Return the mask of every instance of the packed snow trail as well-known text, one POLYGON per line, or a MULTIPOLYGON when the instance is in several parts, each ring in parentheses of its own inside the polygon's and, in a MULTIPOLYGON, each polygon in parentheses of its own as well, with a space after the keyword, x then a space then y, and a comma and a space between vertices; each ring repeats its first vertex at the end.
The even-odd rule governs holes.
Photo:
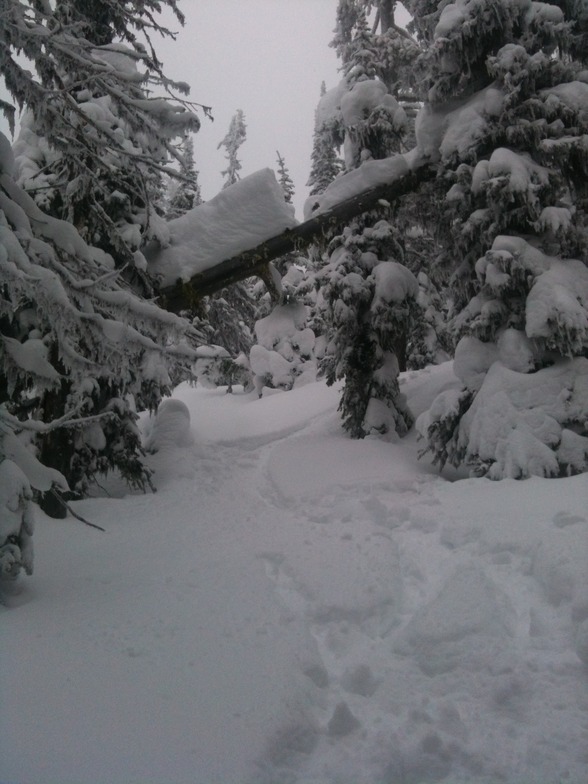
MULTIPOLYGON (((424 460, 417 464, 414 437, 393 444, 379 440, 350 441, 342 434, 336 411, 337 391, 314 383, 288 393, 225 396, 221 390, 179 388, 174 395, 191 412, 191 439, 180 425, 186 410, 179 402, 169 409, 167 425, 152 437, 158 494, 89 499, 76 507, 86 517, 108 529, 103 535, 74 522, 41 519, 36 534, 36 571, 4 608, 0 781, 22 784, 385 784, 492 784, 499 781, 509 784, 583 784, 588 778, 588 612, 586 479, 503 481, 441 479, 424 460)), ((417 415, 452 379, 448 366, 407 375, 402 384, 417 415)))

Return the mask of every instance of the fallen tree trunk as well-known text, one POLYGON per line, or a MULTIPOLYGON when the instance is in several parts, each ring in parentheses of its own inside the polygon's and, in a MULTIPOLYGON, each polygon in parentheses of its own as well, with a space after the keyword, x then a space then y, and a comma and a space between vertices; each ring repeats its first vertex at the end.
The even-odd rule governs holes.
POLYGON ((415 190, 419 184, 435 177, 435 168, 426 162, 419 167, 407 172, 391 182, 373 186, 341 202, 312 218, 265 241, 258 246, 196 274, 187 281, 178 281, 173 285, 162 288, 157 292, 159 305, 174 313, 194 308, 202 297, 212 294, 227 286, 252 276, 267 277, 267 267, 270 262, 292 252, 300 251, 359 215, 375 208, 380 204, 390 203, 402 196, 415 190))

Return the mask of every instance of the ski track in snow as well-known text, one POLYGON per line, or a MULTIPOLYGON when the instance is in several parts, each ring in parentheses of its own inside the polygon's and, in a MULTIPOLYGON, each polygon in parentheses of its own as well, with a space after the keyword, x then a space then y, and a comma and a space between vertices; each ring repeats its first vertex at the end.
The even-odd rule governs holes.
MULTIPOLYGON (((181 388, 175 394, 191 408, 195 444, 179 449, 168 443, 152 457, 158 494, 80 502, 80 513, 109 530, 100 536, 71 521, 40 520, 36 535, 37 571, 2 613, 7 632, 1 705, 0 781, 22 784, 156 784, 495 784, 583 784, 588 778, 588 678, 579 655, 586 655, 588 531, 585 478, 527 481, 445 480, 417 459, 415 442, 349 441, 340 431, 334 390, 315 385, 263 399, 181 388)), ((447 382, 442 370, 409 375, 406 386, 417 405, 447 382)))

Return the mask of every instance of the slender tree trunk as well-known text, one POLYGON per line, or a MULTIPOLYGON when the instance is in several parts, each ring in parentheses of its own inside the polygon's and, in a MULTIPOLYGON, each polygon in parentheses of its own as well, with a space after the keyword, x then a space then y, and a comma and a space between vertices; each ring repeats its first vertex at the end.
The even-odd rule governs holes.
POLYGON ((394 25, 394 9, 396 4, 396 0, 380 0, 379 12, 380 16, 380 29, 383 34, 394 25))

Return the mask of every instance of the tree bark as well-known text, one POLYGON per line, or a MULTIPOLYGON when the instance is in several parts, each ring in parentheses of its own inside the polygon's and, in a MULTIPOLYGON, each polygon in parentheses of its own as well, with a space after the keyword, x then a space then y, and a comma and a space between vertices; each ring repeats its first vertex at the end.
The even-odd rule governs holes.
POLYGON ((392 202, 405 194, 416 190, 419 184, 435 177, 435 167, 424 162, 420 167, 409 172, 390 183, 374 186, 344 201, 291 229, 286 230, 255 247, 195 275, 187 282, 178 281, 173 285, 162 288, 157 292, 159 305, 174 313, 194 308, 202 297, 210 295, 231 284, 252 276, 266 276, 269 262, 289 253, 301 250, 359 215, 377 207, 380 202, 392 202))
POLYGON ((394 23, 394 8, 396 4, 396 0, 381 0, 379 5, 380 19, 380 28, 382 33, 385 33, 394 23))

